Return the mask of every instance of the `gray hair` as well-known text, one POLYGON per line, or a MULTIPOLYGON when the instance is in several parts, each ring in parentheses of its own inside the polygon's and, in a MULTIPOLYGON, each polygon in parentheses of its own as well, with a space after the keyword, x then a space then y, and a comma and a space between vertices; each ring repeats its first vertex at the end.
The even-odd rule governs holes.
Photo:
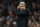
POLYGON ((25 2, 20 2, 19 5, 25 5, 25 2))

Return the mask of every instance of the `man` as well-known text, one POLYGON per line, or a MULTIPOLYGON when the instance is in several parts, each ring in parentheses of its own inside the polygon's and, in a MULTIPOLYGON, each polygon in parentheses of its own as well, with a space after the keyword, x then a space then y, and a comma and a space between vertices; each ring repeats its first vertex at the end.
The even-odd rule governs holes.
POLYGON ((29 14, 29 10, 25 8, 26 6, 25 7, 25 2, 20 2, 18 7, 16 11, 17 19, 17 27, 27 27, 28 20, 29 14))

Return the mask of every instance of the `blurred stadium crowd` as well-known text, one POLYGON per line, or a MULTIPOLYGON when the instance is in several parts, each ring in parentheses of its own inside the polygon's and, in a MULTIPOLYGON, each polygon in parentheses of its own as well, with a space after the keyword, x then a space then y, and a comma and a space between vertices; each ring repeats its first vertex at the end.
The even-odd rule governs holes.
POLYGON ((24 1, 26 4, 26 9, 27 7, 30 11, 29 15, 30 14, 28 21, 28 27, 40 27, 40 0, 2 0, 4 1, 0 0, 1 4, 0 2, 0 27, 17 27, 17 22, 16 24, 17 17, 14 16, 16 16, 16 12, 15 12, 20 1, 24 1))

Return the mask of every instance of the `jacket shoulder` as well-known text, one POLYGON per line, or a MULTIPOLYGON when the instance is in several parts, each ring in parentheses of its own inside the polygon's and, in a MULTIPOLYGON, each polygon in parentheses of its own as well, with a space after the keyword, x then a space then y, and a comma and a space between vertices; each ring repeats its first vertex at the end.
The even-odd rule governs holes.
POLYGON ((25 10, 29 12, 30 10, 26 8, 25 10))

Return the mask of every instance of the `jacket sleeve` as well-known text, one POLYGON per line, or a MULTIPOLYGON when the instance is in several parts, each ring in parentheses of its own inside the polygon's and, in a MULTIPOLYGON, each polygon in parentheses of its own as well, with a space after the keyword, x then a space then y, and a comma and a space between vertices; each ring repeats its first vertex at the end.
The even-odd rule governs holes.
POLYGON ((30 16, 29 11, 30 10, 26 9, 27 18, 30 16))

